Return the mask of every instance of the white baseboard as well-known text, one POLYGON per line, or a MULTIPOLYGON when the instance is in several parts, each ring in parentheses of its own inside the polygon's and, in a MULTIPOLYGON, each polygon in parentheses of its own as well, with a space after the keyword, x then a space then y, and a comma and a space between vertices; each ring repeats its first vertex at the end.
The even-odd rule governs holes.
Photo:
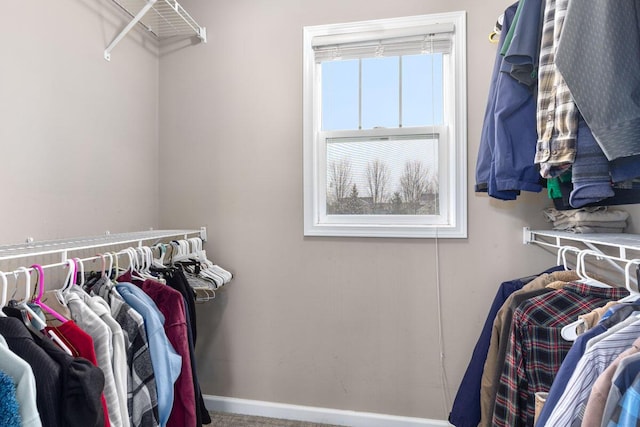
POLYGON ((330 424, 354 427, 448 427, 452 425, 445 421, 362 412, 305 406, 278 403, 262 401, 207 395, 203 395, 207 409, 214 411, 286 419, 291 420, 330 424))

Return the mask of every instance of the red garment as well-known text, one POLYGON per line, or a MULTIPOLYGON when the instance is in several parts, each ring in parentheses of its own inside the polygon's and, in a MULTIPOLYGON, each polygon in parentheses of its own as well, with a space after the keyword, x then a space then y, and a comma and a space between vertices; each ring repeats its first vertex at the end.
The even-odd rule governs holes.
POLYGON ((195 427, 197 423, 195 394, 190 358, 184 300, 181 294, 172 288, 157 281, 148 279, 141 283, 137 280, 132 280, 130 273, 126 273, 118 278, 118 282, 127 282, 132 283, 141 288, 154 302, 165 318, 164 329, 168 339, 174 349, 182 358, 181 372, 174 385, 174 404, 166 427, 195 427))
MULTIPOLYGON (((94 366, 98 366, 94 347, 93 343, 93 339, 72 320, 69 320, 58 327, 51 327, 47 326, 45 329, 54 331, 71 351, 73 357, 82 357, 90 361, 94 366)), ((107 410, 106 401, 103 393, 101 397, 101 402, 103 410, 105 423, 105 427, 110 427, 110 424, 107 410)))

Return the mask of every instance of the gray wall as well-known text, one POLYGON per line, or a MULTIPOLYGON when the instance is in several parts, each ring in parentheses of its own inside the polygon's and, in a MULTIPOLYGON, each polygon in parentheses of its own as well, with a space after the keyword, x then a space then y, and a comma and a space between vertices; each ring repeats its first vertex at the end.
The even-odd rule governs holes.
POLYGON ((149 39, 138 33, 124 40, 114 51, 111 64, 103 59, 103 51, 124 23, 123 14, 109 0, 59 0, 51 1, 2 2, 0 18, 0 156, 0 177, 3 207, 0 211, 0 243, 22 242, 28 236, 44 239, 145 229, 158 224, 158 62, 157 49, 149 47, 149 39))
POLYGON ((454 395, 498 284, 504 280, 538 272, 555 261, 543 249, 522 245, 522 226, 543 226, 540 211, 546 204, 544 195, 526 195, 516 203, 501 203, 469 193, 469 236, 468 240, 323 238, 303 238, 302 175, 302 26, 460 10, 468 11, 468 67, 469 163, 470 189, 495 48, 486 38, 498 16, 509 2, 460 0, 434 1, 304 0, 209 2, 190 0, 183 4, 208 29, 209 43, 182 49, 170 49, 160 59, 160 88, 161 220, 163 226, 208 225, 210 240, 206 246, 214 260, 236 272, 236 280, 211 303, 199 309, 198 367, 205 394, 410 416, 445 419, 450 408, 443 395, 454 395), (436 279, 440 275, 447 389, 443 389, 439 359, 436 279))
POLYGON ((0 16, 0 40, 3 56, 0 66, 0 151, 3 206, 0 210, 0 243, 16 243, 31 235, 39 239, 144 229, 151 226, 178 227, 209 226, 208 252, 214 260, 234 271, 237 277, 213 302, 199 307, 198 363, 204 392, 208 394, 316 406, 445 419, 498 283, 506 279, 539 272, 555 259, 541 248, 521 245, 521 226, 543 227, 540 211, 547 203, 543 195, 527 195, 515 203, 501 203, 469 192, 469 239, 449 240, 302 238, 302 26, 458 10, 468 11, 468 47, 469 183, 471 188, 478 141, 495 49, 486 36, 508 1, 436 0, 371 1, 367 0, 239 0, 228 2, 184 0, 185 7, 209 29, 209 44, 170 43, 163 46, 159 57, 148 37, 136 30, 115 48, 111 63, 104 61, 102 51, 126 21, 109 0, 11 1, 0 16), (437 277, 441 285, 445 378, 448 387, 443 387, 438 346, 437 277))

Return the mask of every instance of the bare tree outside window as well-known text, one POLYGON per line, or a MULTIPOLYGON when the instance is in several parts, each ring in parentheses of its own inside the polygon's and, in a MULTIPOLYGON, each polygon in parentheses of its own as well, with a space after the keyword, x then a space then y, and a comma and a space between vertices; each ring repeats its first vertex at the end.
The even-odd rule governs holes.
POLYGON ((387 198, 387 189, 389 181, 389 170, 386 164, 378 159, 368 163, 367 166, 366 173, 367 185, 371 199, 371 208, 374 214, 380 210, 380 206, 387 198))
POLYGON ((331 164, 329 172, 330 176, 330 188, 333 189, 333 194, 335 203, 339 203, 345 199, 349 194, 350 188, 353 183, 351 162, 347 159, 343 158, 338 161, 331 164))
POLYGON ((427 169, 420 160, 416 160, 406 162, 403 174, 400 179, 400 187, 404 202, 413 214, 418 214, 422 204, 423 195, 427 193, 429 181, 429 174, 427 169))

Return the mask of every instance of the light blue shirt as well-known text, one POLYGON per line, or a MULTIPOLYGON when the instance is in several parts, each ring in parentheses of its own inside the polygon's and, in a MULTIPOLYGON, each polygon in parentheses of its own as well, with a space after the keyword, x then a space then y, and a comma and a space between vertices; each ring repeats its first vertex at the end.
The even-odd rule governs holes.
POLYGON ((129 305, 143 317, 147 334, 156 384, 158 400, 158 408, 160 420, 160 426, 166 426, 173 406, 174 398, 174 384, 181 372, 182 358, 174 349, 167 338, 164 327, 165 318, 148 295, 131 283, 120 283, 116 285, 116 290, 129 305))

